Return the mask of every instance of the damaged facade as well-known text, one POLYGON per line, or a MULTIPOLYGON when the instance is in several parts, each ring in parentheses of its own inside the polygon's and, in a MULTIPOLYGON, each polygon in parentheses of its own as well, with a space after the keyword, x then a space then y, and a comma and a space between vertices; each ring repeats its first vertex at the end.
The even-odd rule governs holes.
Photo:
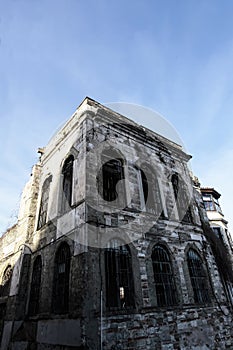
POLYGON ((98 350, 179 349, 233 349, 232 324, 232 250, 226 229, 222 230, 223 239, 218 237, 210 227, 202 196, 203 192, 196 178, 191 178, 187 164, 190 158, 179 145, 137 124, 87 97, 71 118, 40 152, 40 160, 33 168, 30 179, 23 192, 17 224, 6 232, 0 239, 0 327, 1 349, 34 349, 43 350, 94 349, 98 350), (218 243, 220 238, 223 243, 220 250, 218 243))

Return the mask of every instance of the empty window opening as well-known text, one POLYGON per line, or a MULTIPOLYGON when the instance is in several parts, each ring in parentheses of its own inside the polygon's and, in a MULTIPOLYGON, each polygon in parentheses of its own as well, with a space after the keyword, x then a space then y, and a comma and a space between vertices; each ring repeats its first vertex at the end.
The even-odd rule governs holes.
POLYGON ((65 162, 62 171, 63 178, 62 185, 62 196, 61 209, 62 213, 63 213, 67 212, 70 208, 72 204, 72 196, 73 176, 73 166, 74 158, 72 155, 68 157, 65 162))
POLYGON ((174 194, 175 199, 177 207, 179 218, 181 221, 189 223, 193 223, 192 213, 191 211, 191 207, 189 203, 189 200, 187 191, 188 191, 186 186, 184 182, 178 174, 173 174, 171 180, 173 188, 174 194))
POLYGON ((49 200, 49 196, 50 184, 52 180, 52 179, 51 175, 50 177, 46 179, 42 187, 42 191, 40 208, 39 215, 38 226, 37 228, 39 229, 46 224, 47 220, 48 204, 49 200))

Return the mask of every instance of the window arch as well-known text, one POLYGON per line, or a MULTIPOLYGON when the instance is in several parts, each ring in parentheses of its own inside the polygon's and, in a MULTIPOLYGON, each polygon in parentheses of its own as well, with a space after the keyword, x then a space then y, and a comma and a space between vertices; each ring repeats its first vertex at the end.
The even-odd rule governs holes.
POLYGON ((153 249, 152 254, 152 260, 154 276, 156 293, 157 299, 157 306, 169 306, 177 304, 177 294, 175 285, 173 272, 171 260, 168 251, 164 246, 160 245, 156 245, 153 249))
POLYGON ((174 193, 175 200, 176 202, 179 219, 183 221, 183 222, 192 223, 193 221, 191 209, 191 207, 189 204, 189 200, 185 183, 177 173, 176 173, 172 175, 171 180, 174 193))
POLYGON ((29 315, 36 315, 39 311, 40 291, 41 285, 41 281, 42 263, 41 256, 38 256, 35 260, 33 266, 32 278, 31 283, 30 297, 29 302, 29 315))
POLYGON ((46 224, 47 220, 48 205, 49 199, 50 184, 52 180, 52 176, 49 176, 44 182, 43 186, 42 187, 42 191, 40 207, 38 223, 38 225, 37 229, 39 229, 46 224))
POLYGON ((13 270, 11 265, 8 265, 3 274, 3 275, 0 288, 0 295, 1 297, 9 295, 11 282, 13 270))
POLYGON ((204 268, 202 259, 199 255, 194 249, 190 248, 188 251, 187 256, 188 267, 191 280, 192 287, 194 296, 194 301, 201 304, 208 303, 210 300, 208 287, 207 276, 204 268))
POLYGON ((125 189, 123 186, 122 192, 118 193, 117 189, 117 185, 119 181, 125 179, 124 170, 124 161, 121 155, 116 151, 112 149, 108 149, 103 151, 101 156, 102 164, 102 180, 99 187, 101 193, 104 200, 110 202, 117 200, 119 202, 123 202, 125 198, 125 189))
POLYGON ((71 257, 69 245, 66 243, 62 243, 58 249, 55 256, 54 269, 53 292, 52 307, 53 313, 64 313, 68 312, 69 300, 69 285, 70 265, 70 261, 71 257))
POLYGON ((142 185, 143 196, 146 210, 147 211, 154 214, 163 216, 164 214, 162 208, 162 204, 160 190, 158 182, 156 175, 153 170, 149 167, 147 166, 143 166, 143 171, 141 168, 140 170, 142 185))
POLYGON ((63 213, 67 212, 70 208, 72 204, 72 196, 73 176, 73 165, 74 159, 73 155, 70 155, 66 160, 63 166, 62 171, 63 180, 62 183, 62 192, 61 209, 62 213, 63 213))
POLYGON ((132 266, 131 255, 128 245, 123 245, 123 242, 117 239, 112 239, 108 244, 108 246, 105 250, 105 266, 106 288, 106 306, 109 308, 118 308, 123 309, 130 308, 134 307, 134 292, 133 281, 132 266))

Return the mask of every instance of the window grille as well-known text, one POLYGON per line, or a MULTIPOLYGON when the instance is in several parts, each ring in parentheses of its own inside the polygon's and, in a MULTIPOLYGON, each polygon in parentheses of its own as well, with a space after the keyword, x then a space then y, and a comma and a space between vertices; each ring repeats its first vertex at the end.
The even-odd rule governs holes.
POLYGON ((210 300, 208 288, 207 276, 206 274, 203 266, 203 262, 199 255, 195 250, 191 249, 189 249, 187 256, 189 272, 194 295, 194 301, 201 304, 208 303, 210 300))
POLYGON ((176 290, 175 286, 172 266, 169 254, 166 248, 160 245, 156 245, 152 252, 152 259, 154 275, 155 285, 157 300, 157 306, 169 306, 177 304, 176 290))
POLYGON ((109 242, 108 247, 105 251, 105 261, 106 283, 106 306, 111 309, 117 308, 120 309, 125 309, 134 307, 134 289, 133 284, 132 265, 131 256, 128 245, 121 245, 124 243, 116 239, 114 239, 109 242))
POLYGON ((59 248, 57 252, 55 257, 54 270, 53 295, 52 304, 52 309, 54 313, 64 313, 68 312, 69 300, 69 286, 70 264, 70 260, 71 256, 70 253, 70 249, 67 243, 63 243, 59 248))
POLYGON ((113 201, 118 200, 120 203, 124 201, 125 197, 124 187, 122 192, 118 194, 119 187, 117 190, 117 185, 120 180, 124 179, 124 174, 123 161, 115 151, 108 150, 102 153, 102 164, 103 162, 102 170, 102 191, 102 195, 104 200, 109 202, 113 201))
POLYGON ((1 284, 0 289, 0 295, 1 297, 6 296, 8 296, 10 291, 10 287, 12 276, 13 270, 11 266, 9 265, 5 270, 3 275, 1 284))
POLYGON ((50 177, 46 179, 43 185, 42 190, 41 201, 39 215, 38 226, 37 228, 39 229, 46 224, 47 220, 47 216, 48 206, 49 196, 50 184, 52 180, 52 179, 51 175, 50 177))
POLYGON ((62 213, 63 213, 67 212, 70 208, 72 203, 72 194, 73 174, 73 166, 74 158, 72 155, 68 157, 64 164, 62 171, 63 178, 62 189, 62 196, 61 209, 62 213))
POLYGON ((34 315, 38 314, 39 310, 40 293, 41 283, 41 277, 42 265, 41 256, 38 256, 34 262, 33 267, 32 277, 31 284, 30 296, 29 303, 29 315, 34 315))
POLYGON ((187 189, 185 184, 178 174, 173 174, 171 180, 173 188, 174 194, 175 199, 177 207, 179 217, 183 222, 192 223, 193 223, 192 213, 191 210, 191 206, 189 205, 189 201, 187 193, 187 189))

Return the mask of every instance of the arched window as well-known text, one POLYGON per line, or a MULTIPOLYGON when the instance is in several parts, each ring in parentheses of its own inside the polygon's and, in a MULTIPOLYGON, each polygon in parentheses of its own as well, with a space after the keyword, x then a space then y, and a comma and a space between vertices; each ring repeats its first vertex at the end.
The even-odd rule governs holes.
POLYGON ((9 295, 11 282, 13 269, 12 269, 11 265, 8 265, 3 274, 3 275, 0 288, 0 295, 1 297, 9 295))
POLYGON ((35 260, 33 266, 32 278, 31 283, 30 297, 29 302, 29 315, 36 315, 39 311, 40 292, 41 284, 41 277, 42 265, 41 256, 38 256, 35 260))
POLYGON ((157 306, 169 306, 177 304, 177 296, 172 266, 169 254, 166 248, 160 245, 156 245, 153 249, 152 254, 152 259, 154 276, 156 293, 157 299, 157 306))
POLYGON ((143 194, 145 206, 146 211, 147 211, 154 214, 163 216, 162 205, 160 191, 158 181, 155 174, 150 167, 145 167, 144 170, 140 169, 140 170, 142 185, 143 194))
POLYGON ((62 243, 57 252, 56 253, 54 265, 54 273, 53 290, 52 309, 54 313, 64 313, 68 312, 69 300, 69 285, 70 263, 70 257, 71 259, 70 249, 67 243, 62 243))
POLYGON ((201 304, 208 303, 210 300, 208 288, 207 276, 205 271, 204 269, 203 262, 199 255, 195 250, 191 249, 190 248, 187 254, 188 267, 192 285, 194 296, 194 301, 201 304))
POLYGON ((123 160, 119 154, 115 150, 109 149, 102 152, 102 181, 100 180, 99 186, 100 192, 104 200, 110 202, 117 200, 121 203, 125 201, 125 190, 124 186, 120 188, 120 193, 118 193, 119 187, 117 189, 118 182, 124 178, 124 173, 123 160))
POLYGON ((63 213, 67 212, 70 208, 72 204, 72 195, 73 175, 73 166, 74 158, 71 154, 66 160, 63 166, 62 171, 63 178, 62 185, 62 194, 61 209, 62 213, 63 213))
POLYGON ((189 200, 186 186, 184 182, 179 175, 175 173, 174 175, 173 173, 171 180, 173 188, 174 194, 175 199, 177 207, 179 218, 179 219, 183 221, 183 222, 192 223, 193 221, 190 204, 189 205, 189 200))
POLYGON ((52 180, 52 176, 49 176, 45 181, 42 187, 42 191, 40 208, 39 215, 38 226, 37 228, 39 229, 46 224, 47 220, 48 205, 49 197, 50 184, 52 180))
POLYGON ((129 248, 127 245, 121 245, 124 243, 117 239, 112 239, 109 243, 105 251, 105 264, 106 286, 106 306, 109 308, 118 308, 123 309, 130 308, 134 307, 134 291, 133 282, 132 267, 131 256, 129 248))

